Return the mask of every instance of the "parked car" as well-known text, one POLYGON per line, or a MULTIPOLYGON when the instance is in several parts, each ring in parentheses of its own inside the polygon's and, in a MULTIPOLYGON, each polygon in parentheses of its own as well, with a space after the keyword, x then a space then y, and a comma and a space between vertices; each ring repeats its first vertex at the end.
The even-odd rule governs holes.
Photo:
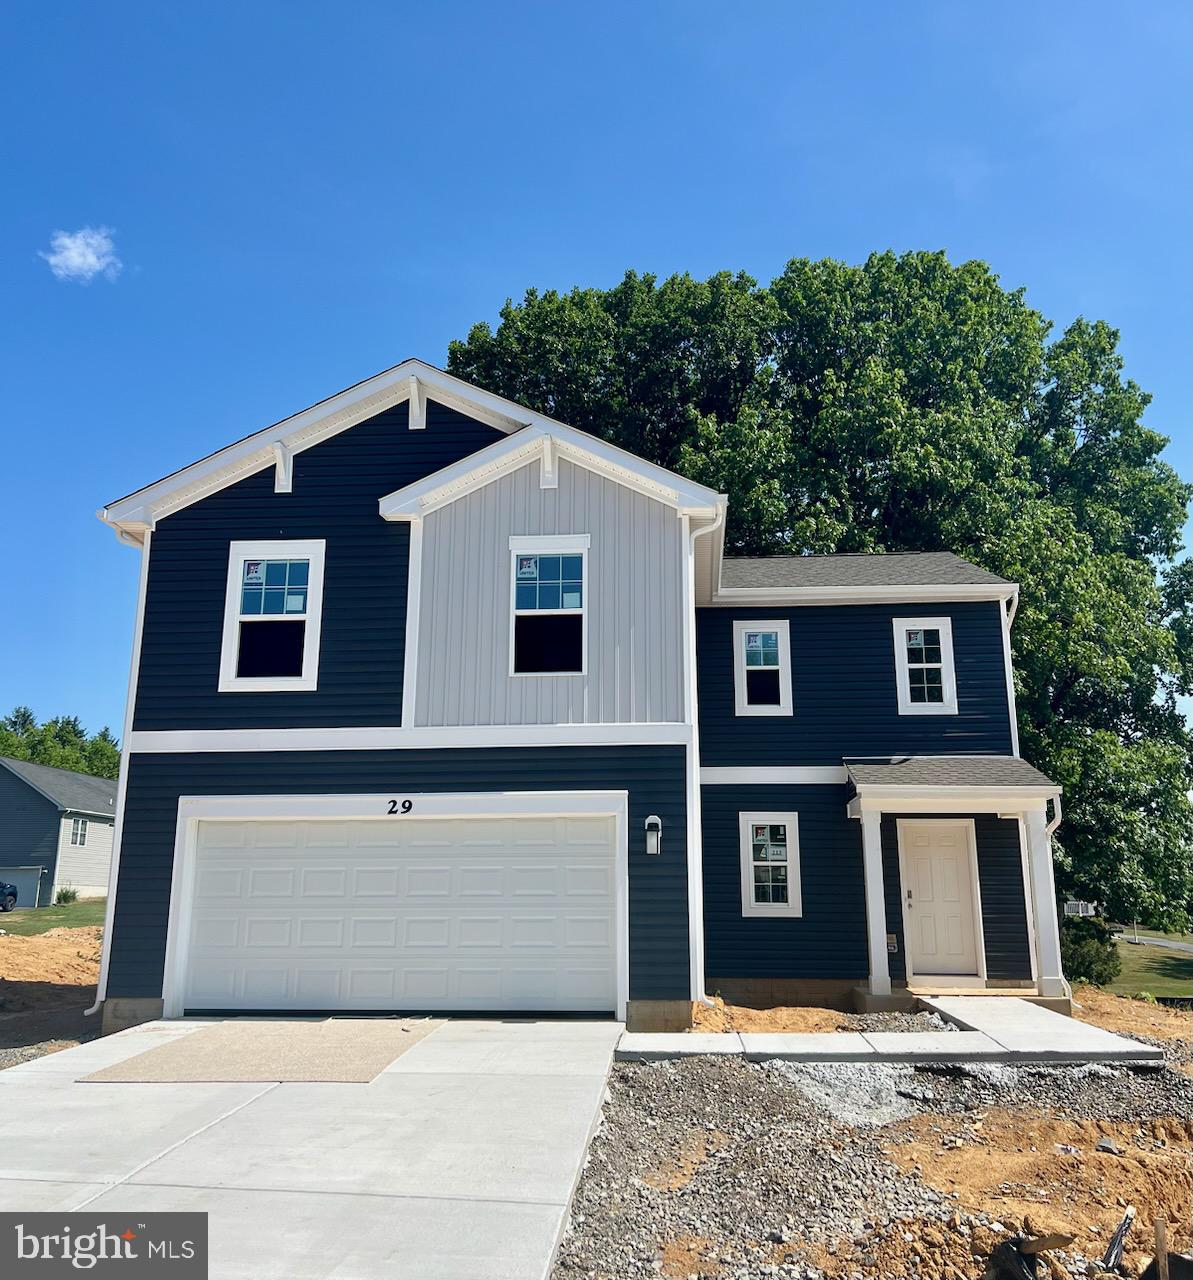
POLYGON ((0 911, 9 912, 17 905, 18 897, 18 889, 16 885, 5 882, 0 882, 0 911))

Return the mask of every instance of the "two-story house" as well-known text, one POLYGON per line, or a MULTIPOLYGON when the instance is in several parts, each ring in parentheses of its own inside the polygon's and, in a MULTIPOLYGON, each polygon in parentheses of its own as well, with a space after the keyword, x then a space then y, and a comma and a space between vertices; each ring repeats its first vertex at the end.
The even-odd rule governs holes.
POLYGON ((1009 638, 1017 587, 947 554, 748 559, 723 556, 725 496, 412 359, 112 503, 99 514, 142 558, 101 987, 106 1028, 182 1012, 377 1010, 605 1011, 641 1028, 681 1026, 708 991, 746 999, 880 1005, 916 990, 1008 986, 1063 999, 1050 849, 1060 790, 1018 757, 1009 638))

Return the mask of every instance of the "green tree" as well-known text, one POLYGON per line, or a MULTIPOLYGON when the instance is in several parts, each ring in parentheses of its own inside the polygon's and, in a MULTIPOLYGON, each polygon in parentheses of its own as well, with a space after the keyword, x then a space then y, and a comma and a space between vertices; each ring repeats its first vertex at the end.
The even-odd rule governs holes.
POLYGON ((1141 422, 1149 397, 1124 374, 1117 333, 1105 323, 1076 319, 1059 337, 1019 290, 1005 290, 986 265, 925 253, 873 254, 863 265, 796 259, 766 288, 742 273, 665 280, 629 273, 614 289, 536 293, 504 306, 497 328, 481 323, 450 348, 449 367, 455 373, 712 485, 731 496, 728 549, 748 554, 949 549, 1022 585, 1013 636, 1022 753, 1064 786, 1066 819, 1056 846, 1060 890, 1105 903, 1110 912, 1169 926, 1187 921, 1193 894, 1193 739, 1174 698, 1193 689, 1193 567, 1176 559, 1191 490, 1159 457, 1167 440, 1141 422))
POLYGON ((88 734, 77 717, 58 717, 39 725, 30 707, 18 706, 8 715, 0 719, 0 755, 113 779, 118 776, 120 760, 119 744, 106 726, 93 735, 88 734))

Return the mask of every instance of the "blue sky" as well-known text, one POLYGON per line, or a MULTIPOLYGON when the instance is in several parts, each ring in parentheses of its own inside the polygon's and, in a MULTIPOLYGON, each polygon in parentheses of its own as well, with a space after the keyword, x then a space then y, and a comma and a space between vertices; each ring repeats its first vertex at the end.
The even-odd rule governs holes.
POLYGON ((4 187, 0 256, 0 363, 6 397, 7 623, 0 632, 0 709, 27 702, 40 717, 75 712, 91 728, 122 723, 138 559, 93 517, 103 503, 411 354, 442 364, 448 342, 531 286, 612 285, 628 267, 661 274, 742 268, 767 281, 794 255, 859 260, 875 249, 945 248, 954 260, 981 257, 1061 328, 1079 313, 1119 326, 1129 373, 1155 396, 1147 421, 1174 438, 1169 458, 1191 474, 1189 8, 1182 0, 1148 3, 822 3, 326 4, 6 4, 0 23, 8 63, 0 85, 4 187), (51 244, 53 233, 110 228, 107 238, 51 244))

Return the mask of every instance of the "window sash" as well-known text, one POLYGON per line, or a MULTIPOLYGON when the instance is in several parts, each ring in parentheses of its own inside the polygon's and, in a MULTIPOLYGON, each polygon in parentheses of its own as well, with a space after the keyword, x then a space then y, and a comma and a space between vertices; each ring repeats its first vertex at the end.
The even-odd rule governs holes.
POLYGON ((87 836, 87 820, 77 818, 72 820, 72 826, 70 842, 73 847, 85 847, 87 836))
POLYGON ((582 614, 587 605, 586 551, 534 551, 513 551, 513 590, 515 615, 582 614))
POLYGON ((743 916, 802 918, 802 905, 799 848, 798 813, 739 812, 739 823, 741 870, 741 899, 743 916))

